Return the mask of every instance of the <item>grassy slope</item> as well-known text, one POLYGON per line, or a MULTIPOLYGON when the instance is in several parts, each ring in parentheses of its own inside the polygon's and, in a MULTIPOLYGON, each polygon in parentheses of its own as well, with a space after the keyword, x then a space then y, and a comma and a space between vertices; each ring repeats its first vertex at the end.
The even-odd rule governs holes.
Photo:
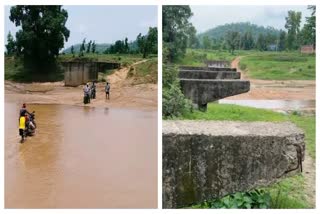
POLYGON ((247 51, 240 50, 235 52, 233 55, 227 51, 208 50, 198 49, 188 49, 186 55, 178 60, 177 60, 176 64, 180 65, 199 66, 204 66, 204 60, 226 60, 231 62, 236 56, 241 56, 242 58, 240 62, 240 68, 246 71, 249 76, 254 79, 281 80, 315 80, 315 55, 303 55, 298 52, 262 52, 253 50, 247 51))
MULTIPOLYGON (((201 112, 196 110, 192 113, 186 113, 177 119, 207 120, 224 120, 247 121, 270 121, 274 122, 291 121, 304 130, 306 137, 306 148, 311 157, 315 158, 315 116, 309 116, 287 115, 266 110, 227 104, 214 104, 210 103, 207 112, 201 112)), ((270 187, 266 188, 271 194, 273 199, 272 204, 272 208, 305 208, 309 207, 308 203, 306 202, 305 195, 303 188, 304 183, 304 179, 302 175, 298 175, 283 179, 278 183, 270 187)))
POLYGON ((153 58, 145 62, 138 64, 134 66, 130 66, 128 74, 128 78, 133 78, 134 80, 134 84, 152 83, 156 84, 157 83, 158 75, 158 60, 157 58, 153 58))
POLYGON ((283 53, 275 52, 257 52, 253 55, 246 56, 241 58, 240 64, 241 68, 245 68, 247 72, 250 77, 255 79, 278 80, 315 80, 315 55, 303 55, 297 52, 281 52, 283 53))

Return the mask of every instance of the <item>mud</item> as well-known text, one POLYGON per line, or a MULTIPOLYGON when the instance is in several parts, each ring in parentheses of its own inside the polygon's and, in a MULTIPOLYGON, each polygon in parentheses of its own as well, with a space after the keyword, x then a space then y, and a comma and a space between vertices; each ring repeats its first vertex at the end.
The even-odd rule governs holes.
POLYGON ((18 135, 18 115, 20 104, 6 101, 5 106, 5 208, 157 208, 157 111, 145 111, 110 108, 99 108, 64 105, 27 105, 28 109, 36 111, 37 132, 35 136, 29 137, 23 144, 19 143, 20 139, 18 135))

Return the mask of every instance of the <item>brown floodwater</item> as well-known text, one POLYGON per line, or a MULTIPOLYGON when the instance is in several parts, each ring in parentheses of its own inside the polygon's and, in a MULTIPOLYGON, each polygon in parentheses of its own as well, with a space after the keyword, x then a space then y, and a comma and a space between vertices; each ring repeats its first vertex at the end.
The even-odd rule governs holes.
POLYGON ((18 133, 18 114, 20 105, 13 103, 5 103, 5 208, 157 208, 157 113, 153 111, 142 111, 119 109, 109 109, 60 105, 27 105, 29 111, 35 111, 35 116, 38 128, 35 136, 29 138, 21 145, 18 133))

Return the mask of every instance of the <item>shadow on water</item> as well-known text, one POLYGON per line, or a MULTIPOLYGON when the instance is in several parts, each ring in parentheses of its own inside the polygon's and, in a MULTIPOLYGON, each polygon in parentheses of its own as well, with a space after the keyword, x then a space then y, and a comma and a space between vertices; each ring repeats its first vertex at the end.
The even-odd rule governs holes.
POLYGON ((18 119, 19 105, 12 103, 5 103, 5 208, 153 208, 157 207, 157 113, 132 110, 84 107, 60 105, 27 105, 28 109, 36 112, 37 132, 35 136, 27 138, 23 144, 19 143, 20 139, 18 132, 18 119))

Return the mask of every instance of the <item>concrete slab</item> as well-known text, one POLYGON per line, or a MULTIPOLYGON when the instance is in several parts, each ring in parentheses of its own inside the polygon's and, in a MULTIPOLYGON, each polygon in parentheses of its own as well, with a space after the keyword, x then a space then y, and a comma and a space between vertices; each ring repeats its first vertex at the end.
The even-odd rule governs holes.
POLYGON ((216 79, 210 80, 212 79, 180 79, 181 88, 186 98, 190 99, 193 103, 198 105, 199 109, 206 110, 207 106, 207 103, 211 102, 227 97, 247 92, 250 90, 250 82, 246 80, 230 80, 222 79, 220 80, 216 79))
POLYGON ((305 149, 304 138, 304 133, 292 123, 248 122, 212 121, 163 121, 163 208, 175 208, 187 206, 207 200, 222 197, 226 195, 240 191, 247 191, 258 187, 267 186, 277 181, 283 177, 292 175, 300 172, 305 149))

